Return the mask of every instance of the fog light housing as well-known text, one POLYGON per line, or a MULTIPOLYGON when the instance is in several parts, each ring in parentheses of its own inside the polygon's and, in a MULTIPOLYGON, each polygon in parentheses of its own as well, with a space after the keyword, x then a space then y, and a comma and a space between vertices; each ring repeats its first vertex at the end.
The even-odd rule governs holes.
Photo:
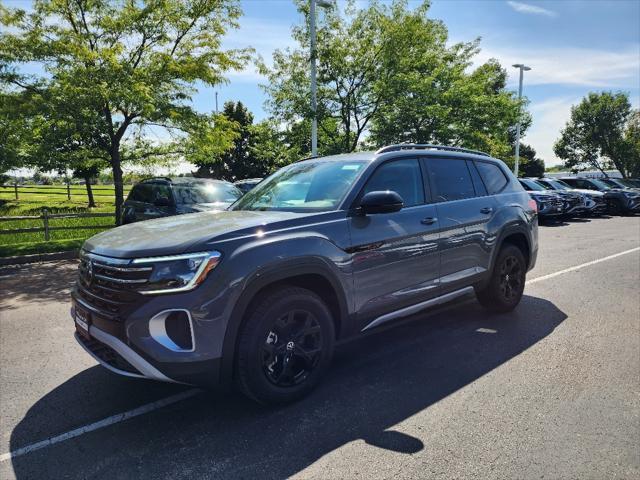
POLYGON ((195 349, 195 343, 192 319, 189 311, 184 309, 172 309, 165 310, 155 315, 149 322, 149 331, 152 338, 169 350, 176 352, 193 352, 195 349))

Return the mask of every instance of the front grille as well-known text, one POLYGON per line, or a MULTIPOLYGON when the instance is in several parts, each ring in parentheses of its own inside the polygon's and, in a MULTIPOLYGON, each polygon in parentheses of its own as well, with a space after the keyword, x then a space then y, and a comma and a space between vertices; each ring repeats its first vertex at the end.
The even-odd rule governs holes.
POLYGON ((579 196, 569 196, 565 198, 566 202, 566 207, 570 209, 578 206, 582 206, 583 204, 582 198, 579 196))
POLYGON ((140 375, 140 372, 134 367, 116 351, 109 346, 93 338, 88 339, 81 335, 76 335, 87 349, 88 349, 101 360, 107 364, 118 370, 140 375))
POLYGON ((546 201, 544 202, 548 205, 554 208, 557 207, 564 207, 564 205, 563 201, 559 198, 553 198, 546 201))
POLYGON ((76 292, 83 304, 91 309, 93 313, 115 321, 122 321, 134 306, 139 306, 140 302, 144 301, 144 296, 137 292, 137 287, 146 284, 152 271, 152 267, 129 266, 129 260, 114 259, 93 254, 81 252, 76 292))

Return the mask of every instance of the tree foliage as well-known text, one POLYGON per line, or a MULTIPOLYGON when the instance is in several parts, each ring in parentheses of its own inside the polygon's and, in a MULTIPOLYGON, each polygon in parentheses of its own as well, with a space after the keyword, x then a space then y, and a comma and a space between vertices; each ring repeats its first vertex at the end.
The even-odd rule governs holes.
POLYGON ((640 146, 638 140, 638 112, 633 113, 627 93, 602 92, 598 93, 591 92, 577 105, 572 107, 570 118, 553 148, 557 156, 565 161, 565 166, 574 170, 582 170, 588 168, 594 168, 603 172, 606 168, 616 167, 624 177, 638 174, 638 159, 640 155, 640 146))
POLYGON ((229 101, 225 103, 223 110, 220 115, 215 118, 217 122, 228 122, 234 133, 231 147, 225 151, 213 152, 202 155, 206 150, 206 145, 210 144, 208 140, 193 150, 199 155, 187 156, 189 160, 197 166, 199 175, 232 181, 248 178, 264 177, 281 166, 285 165, 298 158, 299 151, 287 140, 288 131, 279 131, 273 123, 268 120, 254 124, 252 113, 240 102, 229 101))
MULTIPOLYGON (((0 80, 10 92, 30 93, 33 104, 47 128, 74 132, 72 145, 62 145, 62 149, 70 147, 87 152, 98 152, 106 158, 113 172, 116 197, 116 218, 120 218, 121 205, 123 201, 122 168, 124 151, 136 152, 133 132, 148 128, 162 129, 175 135, 167 135, 175 148, 167 149, 173 152, 183 145, 184 134, 195 130, 201 135, 218 127, 202 117, 188 104, 197 81, 211 86, 223 82, 225 71, 242 67, 248 57, 248 51, 221 50, 221 38, 229 28, 234 28, 241 12, 237 0, 37 0, 30 11, 0 7, 0 80), (21 74, 20 65, 36 61, 47 70, 39 75, 21 74)), ((129 157, 132 162, 155 153, 138 153, 129 157)), ((8 113, 9 118, 18 117, 18 111, 8 113)), ((53 139, 60 142, 60 134, 53 139)))
MULTIPOLYGON (((373 0, 365 8, 357 9, 352 1, 343 15, 334 7, 321 16, 318 26, 318 110, 319 136, 326 135, 326 141, 318 141, 321 154, 352 151, 365 144, 372 147, 399 142, 438 143, 481 149, 506 157, 511 147, 510 129, 517 122, 520 105, 513 93, 506 90, 506 73, 494 59, 472 70, 471 63, 479 50, 479 41, 449 45, 447 29, 442 22, 427 17, 430 2, 424 1, 415 9, 409 9, 406 1, 396 0, 389 6, 373 0)), ((309 57, 308 2, 299 1, 298 5, 308 21, 292 30, 299 47, 275 51, 272 67, 264 69, 269 82, 263 87, 268 95, 267 108, 278 121, 290 124, 299 124, 312 118, 309 100, 309 57)), ((528 116, 524 113, 524 127, 528 126, 528 116)))
MULTIPOLYGON (((538 158, 536 150, 530 145, 521 143, 519 153, 519 166, 518 173, 520 177, 542 177, 545 173, 545 165, 544 160, 538 158)), ((515 148, 512 152, 513 157, 507 162, 511 168, 515 162, 515 148)))

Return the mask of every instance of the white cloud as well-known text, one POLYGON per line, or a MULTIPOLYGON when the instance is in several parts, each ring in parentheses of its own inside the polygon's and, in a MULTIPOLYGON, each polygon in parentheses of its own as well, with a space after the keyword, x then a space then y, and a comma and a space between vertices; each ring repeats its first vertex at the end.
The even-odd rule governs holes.
POLYGON ((570 116, 571 106, 577 104, 581 100, 581 96, 567 96, 563 97, 554 97, 541 102, 531 104, 528 109, 532 116, 532 124, 522 141, 524 143, 529 144, 535 148, 539 158, 542 158, 548 166, 556 165, 562 163, 562 160, 558 159, 553 151, 553 145, 559 136, 560 132, 565 125, 570 116))
POLYGON ((543 8, 539 6, 515 1, 507 1, 507 4, 514 10, 520 13, 528 14, 541 15, 549 17, 557 17, 557 12, 543 8))
POLYGON ((525 73, 525 84, 532 85, 543 85, 547 84, 583 86, 605 88, 622 88, 638 85, 638 73, 640 69, 640 44, 635 46, 612 51, 563 47, 559 48, 538 48, 534 49, 526 47, 518 48, 488 47, 482 50, 475 61, 481 63, 490 58, 495 58, 510 71, 512 81, 517 81, 515 69, 510 68, 512 64, 523 62, 533 69, 525 73))

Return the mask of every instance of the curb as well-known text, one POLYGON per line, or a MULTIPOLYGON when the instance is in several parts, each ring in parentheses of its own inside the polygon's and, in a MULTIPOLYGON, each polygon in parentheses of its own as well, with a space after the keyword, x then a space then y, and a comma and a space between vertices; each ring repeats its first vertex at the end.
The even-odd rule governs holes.
POLYGON ((62 260, 74 259, 78 258, 79 250, 78 249, 71 251, 35 254, 0 258, 0 267, 25 264, 62 260))

